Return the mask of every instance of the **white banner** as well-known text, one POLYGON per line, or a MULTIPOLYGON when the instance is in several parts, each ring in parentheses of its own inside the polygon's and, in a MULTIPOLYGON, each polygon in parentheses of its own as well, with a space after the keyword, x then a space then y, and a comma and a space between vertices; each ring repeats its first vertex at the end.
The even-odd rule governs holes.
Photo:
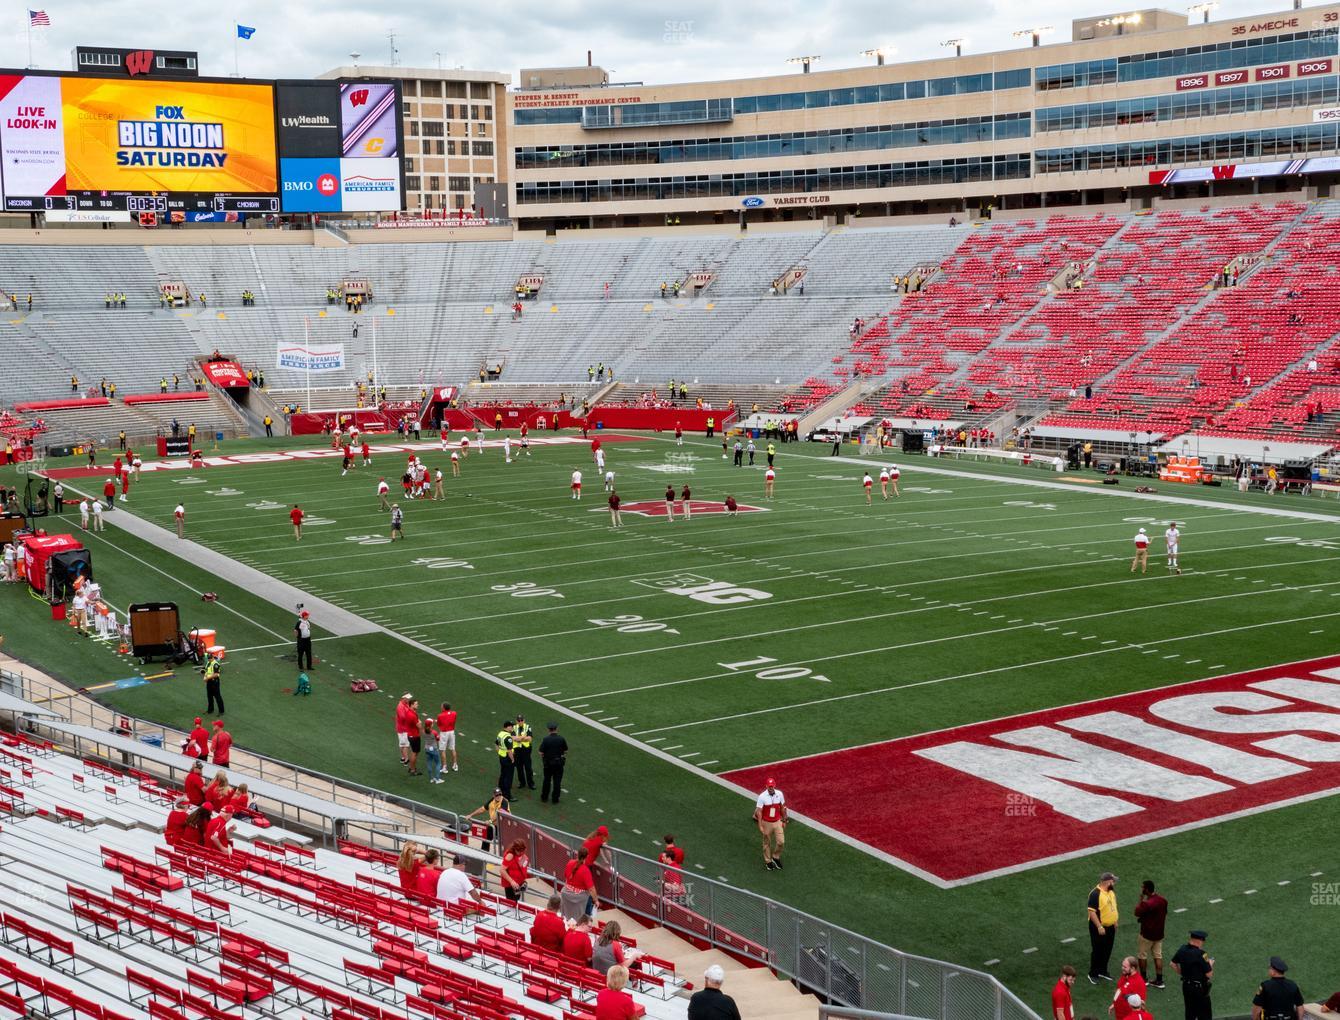
POLYGON ((345 352, 343 344, 329 344, 316 348, 310 348, 300 345, 278 346, 277 352, 276 368, 315 373, 337 371, 345 369, 345 352))
POLYGON ((130 212, 111 210, 68 210, 52 209, 45 212, 46 222, 97 223, 122 222, 132 222, 134 218, 130 212))
POLYGON ((1317 109, 1313 111, 1313 119, 1314 123, 1328 123, 1340 120, 1340 108, 1332 107, 1333 108, 1317 109))

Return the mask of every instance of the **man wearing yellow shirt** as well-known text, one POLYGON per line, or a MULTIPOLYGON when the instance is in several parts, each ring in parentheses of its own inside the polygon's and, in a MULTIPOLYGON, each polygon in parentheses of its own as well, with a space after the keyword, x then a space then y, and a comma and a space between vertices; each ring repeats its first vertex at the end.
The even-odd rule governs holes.
POLYGON ((1117 876, 1110 872, 1104 872, 1095 888, 1089 894, 1087 905, 1088 928, 1091 947, 1091 955, 1088 977, 1091 984, 1096 984, 1101 980, 1114 981, 1109 971, 1110 960, 1115 941, 1117 924, 1119 916, 1114 888, 1117 876))

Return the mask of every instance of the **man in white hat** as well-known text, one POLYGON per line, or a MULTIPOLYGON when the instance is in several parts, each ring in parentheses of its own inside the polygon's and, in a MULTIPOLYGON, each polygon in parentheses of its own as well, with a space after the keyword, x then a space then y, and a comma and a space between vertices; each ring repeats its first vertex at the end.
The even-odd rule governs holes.
POLYGON ((1138 565, 1143 575, 1147 570, 1149 538, 1145 528, 1141 527, 1133 540, 1135 551, 1131 566, 1131 572, 1135 572, 1138 565))

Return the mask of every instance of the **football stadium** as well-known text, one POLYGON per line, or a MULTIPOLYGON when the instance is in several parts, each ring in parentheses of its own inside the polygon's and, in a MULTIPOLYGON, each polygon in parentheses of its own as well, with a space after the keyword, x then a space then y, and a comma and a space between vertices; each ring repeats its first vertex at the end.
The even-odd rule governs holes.
POLYGON ((994 45, 828 70, 801 56, 785 75, 623 83, 598 65, 483 71, 354 63, 286 78, 208 76, 196 51, 76 46, 71 67, 0 71, 0 1016, 37 1020, 660 1020, 848 1018, 855 1020, 1299 1019, 1340 1012, 1340 855, 1333 835, 1340 782, 1340 110, 1340 5, 1222 16, 1200 3, 1182 11, 1103 11, 994 45))

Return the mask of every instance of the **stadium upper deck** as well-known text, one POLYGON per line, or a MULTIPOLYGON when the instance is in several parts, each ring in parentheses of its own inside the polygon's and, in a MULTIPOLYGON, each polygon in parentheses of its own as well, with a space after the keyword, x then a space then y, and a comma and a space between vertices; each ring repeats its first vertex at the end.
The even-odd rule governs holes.
POLYGON ((1153 10, 1127 14, 1118 34, 1111 17, 1076 20, 1071 42, 957 57, 802 74, 686 84, 525 89, 508 94, 512 216, 522 228, 645 226, 664 223, 720 223, 975 212, 984 209, 1107 203, 1174 195, 1304 192, 1308 197, 1327 196, 1340 175, 1339 5, 1331 5, 1190 25, 1185 16, 1153 10))

